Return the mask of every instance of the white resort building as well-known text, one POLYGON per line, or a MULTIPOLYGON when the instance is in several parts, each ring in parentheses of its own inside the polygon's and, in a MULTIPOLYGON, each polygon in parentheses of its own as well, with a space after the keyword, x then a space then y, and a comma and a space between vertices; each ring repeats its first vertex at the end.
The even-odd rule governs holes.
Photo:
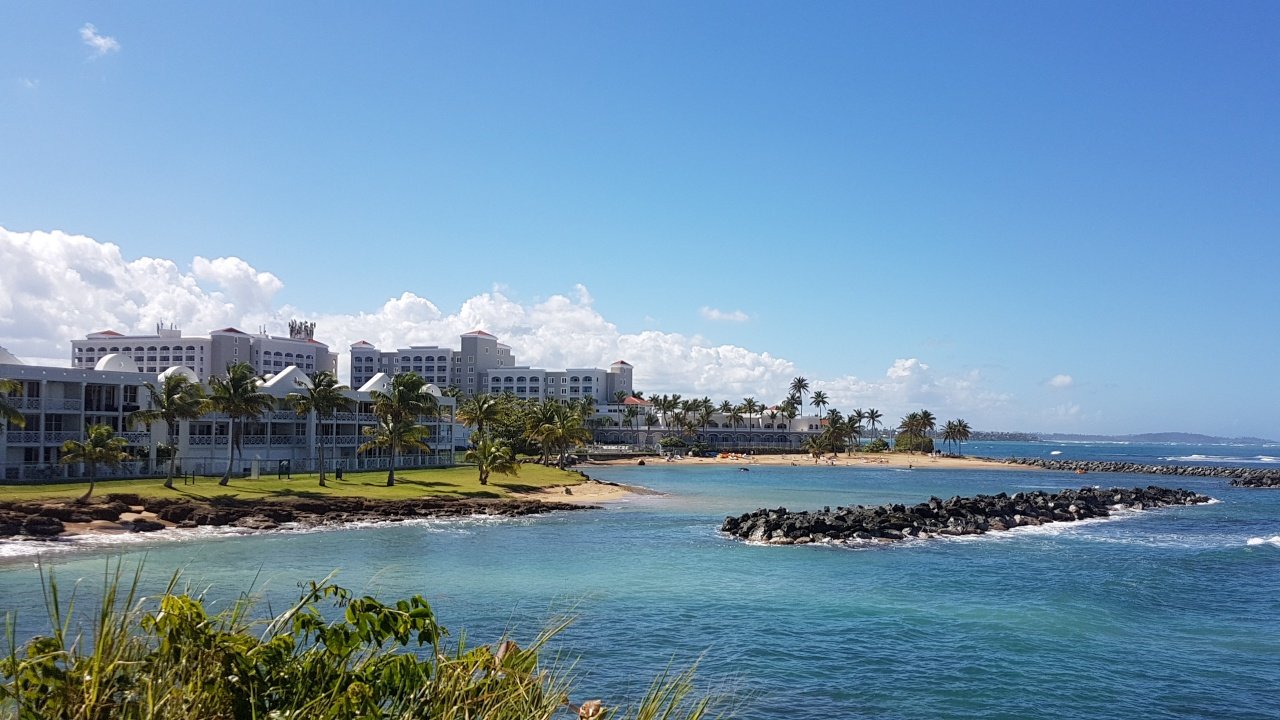
POLYGON ((548 370, 518 365, 510 347, 499 342, 495 336, 480 329, 460 336, 460 350, 431 346, 412 346, 392 351, 383 351, 363 340, 351 345, 351 386, 357 387, 378 373, 395 374, 414 372, 440 387, 456 387, 461 395, 467 397, 482 393, 497 394, 509 393, 523 399, 555 398, 566 401, 592 398, 600 408, 611 402, 618 392, 629 395, 634 391, 632 365, 623 361, 616 362, 608 368, 572 368, 564 370, 548 370))
MULTIPOLYGON (((138 460, 124 464, 118 470, 99 469, 100 477, 164 474, 165 468, 157 459, 158 446, 169 442, 168 428, 161 422, 149 426, 132 427, 129 414, 148 407, 147 383, 158 386, 169 373, 180 373, 198 381, 195 371, 184 365, 173 366, 160 373, 141 372, 130 356, 108 354, 91 369, 30 366, 11 362, 0 365, 0 378, 18 381, 21 391, 4 399, 23 413, 24 427, 0 423, 0 481, 31 482, 81 476, 81 468, 61 464, 61 444, 67 440, 82 440, 91 425, 106 424, 127 441, 138 460)), ((353 410, 322 419, 294 412, 286 396, 306 390, 311 380, 301 368, 294 365, 264 376, 258 389, 272 397, 274 407, 257 420, 246 423, 240 433, 242 443, 231 470, 235 475, 314 471, 317 442, 324 437, 327 469, 360 470, 386 468, 389 460, 381 450, 357 454, 357 448, 366 441, 363 430, 376 424, 369 392, 387 389, 391 377, 381 373, 358 389, 345 392, 354 402, 353 410)), ((180 422, 175 440, 182 473, 221 475, 229 460, 229 424, 225 416, 209 413, 197 420, 180 422)), ((454 465, 455 432, 453 398, 444 397, 436 386, 428 386, 440 407, 439 416, 419 418, 430 430, 431 454, 401 454, 396 466, 454 465)))
POLYGON ((211 331, 208 337, 182 335, 182 331, 174 327, 157 326, 155 335, 126 335, 110 330, 89 334, 84 340, 72 340, 72 367, 92 370, 103 357, 117 353, 130 358, 141 372, 156 374, 174 366, 188 367, 202 382, 213 375, 223 373, 228 365, 247 361, 259 375, 279 372, 288 367, 299 367, 309 376, 321 371, 337 372, 337 355, 331 352, 328 346, 314 339, 315 323, 294 320, 289 323, 289 337, 269 336, 264 329, 253 335, 232 327, 211 331))

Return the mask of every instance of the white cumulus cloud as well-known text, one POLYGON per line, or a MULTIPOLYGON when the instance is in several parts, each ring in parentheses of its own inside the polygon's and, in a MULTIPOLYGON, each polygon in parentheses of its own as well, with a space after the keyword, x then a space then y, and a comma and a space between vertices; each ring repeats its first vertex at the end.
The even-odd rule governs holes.
POLYGON ((100 34, 92 23, 86 23, 79 31, 82 41, 94 51, 94 56, 100 57, 119 50, 121 46, 117 40, 113 37, 100 34))
POLYGON ((1071 375, 1063 374, 1057 374, 1047 381, 1047 385, 1053 388, 1062 389, 1071 387, 1074 383, 1073 377, 1071 375))
POLYGON ((746 313, 740 310, 728 311, 724 311, 706 306, 702 306, 699 312, 702 317, 708 320, 719 322, 733 322, 738 323, 747 322, 750 318, 746 313))
MULTIPOLYGON (((127 258, 116 245, 62 232, 16 232, 0 230, 0 344, 22 358, 70 358, 69 340, 106 328, 129 334, 153 333, 157 323, 174 323, 193 336, 231 325, 253 333, 264 325, 271 334, 284 334, 291 318, 317 321, 317 338, 339 354, 339 377, 348 378, 349 345, 364 339, 385 350, 414 345, 458 346, 458 335, 481 328, 511 347, 518 363, 543 368, 607 367, 620 358, 634 365, 636 386, 648 394, 677 393, 737 401, 749 396, 771 404, 783 400, 790 380, 801 372, 789 359, 737 345, 711 344, 702 337, 651 329, 625 333, 599 313, 586 286, 531 302, 519 302, 498 288, 469 298, 453 311, 413 292, 405 291, 374 308, 347 313, 321 314, 274 302, 285 282, 239 258, 192 258, 187 265, 169 258, 127 258)), ((927 406, 941 418, 964 417, 980 428, 984 413, 1004 408, 1010 398, 990 391, 977 371, 956 375, 937 372, 918 358, 896 359, 880 378, 865 380, 852 376, 811 380, 811 387, 829 393, 832 408, 877 407, 889 418, 927 406)))

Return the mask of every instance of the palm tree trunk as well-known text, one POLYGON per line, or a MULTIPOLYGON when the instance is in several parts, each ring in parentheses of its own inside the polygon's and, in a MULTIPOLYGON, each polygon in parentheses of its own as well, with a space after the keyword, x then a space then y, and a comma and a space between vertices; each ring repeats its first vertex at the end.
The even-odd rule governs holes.
POLYGON ((87 464, 88 471, 89 485, 88 490, 75 501, 82 504, 88 502, 95 488, 95 464, 91 462, 87 464))
POLYGON ((324 471, 325 473, 324 460, 324 437, 322 423, 318 427, 320 434, 319 441, 317 445, 318 449, 319 465, 319 487, 326 487, 324 471))
POLYGON ((170 424, 168 436, 169 435, 171 455, 168 465, 167 477, 163 487, 171 490, 174 489, 173 479, 176 460, 176 445, 174 428, 170 424))
POLYGON ((223 475, 219 482, 220 486, 228 486, 234 460, 234 450, 235 448, 234 435, 235 426, 233 417, 228 420, 228 444, 229 452, 227 465, 223 475))
POLYGON ((394 486, 395 482, 395 464, 396 458, 395 445, 392 443, 390 450, 390 463, 386 486, 394 486))

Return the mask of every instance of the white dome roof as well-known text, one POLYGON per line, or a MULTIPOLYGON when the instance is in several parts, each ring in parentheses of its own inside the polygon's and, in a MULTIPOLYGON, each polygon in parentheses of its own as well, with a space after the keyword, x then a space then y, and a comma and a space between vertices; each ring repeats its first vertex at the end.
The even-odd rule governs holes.
POLYGON ((101 371, 126 372, 131 372, 135 373, 139 372, 137 364, 129 357, 119 353, 113 353, 104 356, 95 364, 94 371, 101 371))
POLYGON ((156 378, 163 383, 169 377, 175 375, 180 375, 185 377, 192 383, 198 383, 199 379, 195 372, 188 367, 184 366, 173 366, 160 373, 156 378))
POLYGON ((432 384, 428 384, 424 386, 424 391, 438 398, 443 396, 441 391, 436 385, 432 384))

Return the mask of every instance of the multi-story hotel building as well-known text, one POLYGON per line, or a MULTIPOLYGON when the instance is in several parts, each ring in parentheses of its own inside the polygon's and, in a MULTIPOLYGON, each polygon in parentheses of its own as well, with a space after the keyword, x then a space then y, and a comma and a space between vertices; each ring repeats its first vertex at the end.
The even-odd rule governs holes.
POLYGON ((619 391, 629 396, 633 390, 632 365, 620 360, 608 368, 572 368, 564 370, 548 370, 517 365, 510 347, 501 343, 491 334, 478 330, 460 336, 460 350, 431 346, 412 346, 394 351, 382 351, 364 340, 351 345, 351 386, 359 387, 378 373, 393 375, 412 371, 440 387, 456 387, 464 397, 483 393, 498 394, 507 393, 526 399, 554 398, 568 401, 591 397, 600 406, 608 404, 619 391))
POLYGON ((180 329, 158 325, 156 335, 126 335, 110 330, 89 334, 84 340, 72 340, 72 367, 92 370, 103 357, 118 354, 131 359, 141 372, 155 374, 174 366, 188 367, 202 382, 213 375, 224 373, 228 365, 238 362, 248 362, 258 374, 277 373, 288 367, 298 367, 309 376, 321 371, 337 372, 337 355, 314 337, 315 323, 291 320, 288 337, 271 336, 264 331, 252 335, 232 327, 211 331, 208 337, 182 335, 180 329))
MULTIPOLYGON (((169 368, 158 374, 140 370, 131 358, 119 353, 100 358, 93 369, 20 365, 10 356, 0 366, 0 378, 18 381, 21 390, 4 400, 18 409, 26 423, 21 427, 0 421, 0 481, 37 482, 48 479, 83 476, 81 468, 61 464, 61 444, 67 440, 82 440, 90 426, 104 424, 114 429, 138 458, 114 470, 99 468, 99 477, 123 476, 134 477, 165 472, 162 463, 156 463, 156 446, 169 443, 168 428, 161 422, 148 427, 132 424, 130 414, 149 405, 147 382, 157 386, 167 374, 181 373, 196 381, 196 372, 184 364, 169 368)), ((241 448, 232 467, 234 474, 275 473, 283 466, 292 471, 314 470, 316 444, 324 437, 326 467, 356 470, 386 468, 388 459, 383 451, 356 452, 366 440, 364 429, 376 425, 370 391, 386 391, 391 377, 380 373, 359 389, 344 392, 353 402, 352 410, 324 418, 296 414, 288 398, 289 393, 304 392, 311 378, 297 365, 264 376, 258 389, 272 398, 274 407, 241 430, 241 448)), ((183 472, 211 475, 221 474, 229 460, 227 417, 211 413, 196 420, 180 422, 175 440, 183 472)), ((406 467, 454 463, 455 443, 465 441, 465 431, 454 432, 454 399, 442 396, 437 387, 429 386, 441 409, 439 416, 419 418, 429 428, 432 453, 406 454, 397 463, 406 467)))

